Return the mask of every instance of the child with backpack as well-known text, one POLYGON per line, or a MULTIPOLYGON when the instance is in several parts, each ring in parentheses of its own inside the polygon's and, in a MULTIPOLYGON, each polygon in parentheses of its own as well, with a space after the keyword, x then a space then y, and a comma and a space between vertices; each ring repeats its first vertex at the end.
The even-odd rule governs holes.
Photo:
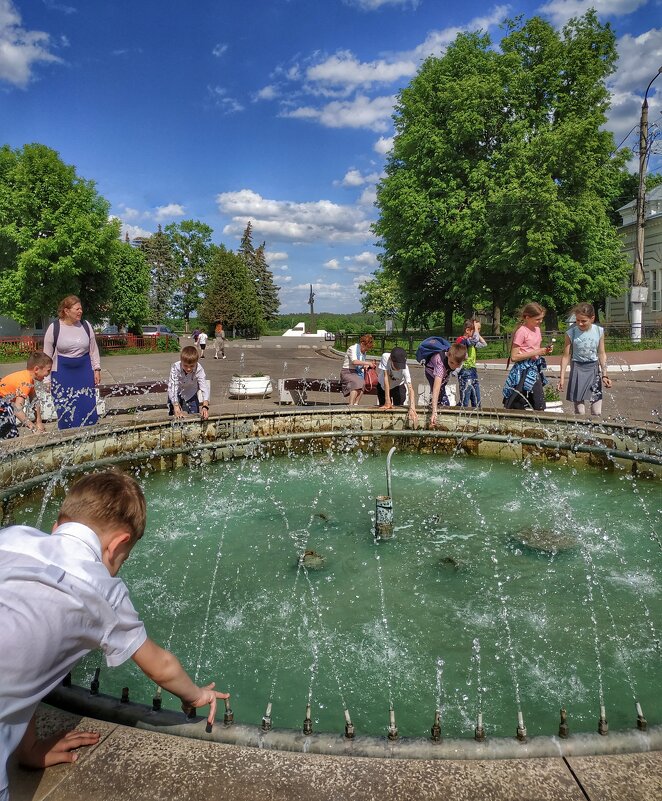
POLYGON ((456 339, 456 343, 463 344, 467 347, 467 357, 458 373, 458 380, 460 396, 460 407, 481 407, 481 397, 476 364, 477 355, 476 348, 482 348, 487 344, 480 334, 481 325, 479 321, 474 319, 464 320, 463 335, 456 339))
POLYGON ((436 425, 438 405, 450 406, 445 387, 451 374, 462 366, 467 357, 467 350, 466 345, 457 343, 451 344, 441 337, 430 337, 422 342, 416 352, 416 360, 423 364, 425 369, 425 374, 431 389, 431 410, 430 427, 436 425))
POLYGON ((509 362, 513 363, 503 389, 503 405, 509 409, 523 409, 532 408, 538 411, 545 411, 544 385, 548 383, 543 371, 547 365, 543 357, 552 353, 553 345, 542 347, 542 336, 540 325, 547 312, 540 304, 533 302, 525 305, 520 312, 521 324, 513 336, 509 362))

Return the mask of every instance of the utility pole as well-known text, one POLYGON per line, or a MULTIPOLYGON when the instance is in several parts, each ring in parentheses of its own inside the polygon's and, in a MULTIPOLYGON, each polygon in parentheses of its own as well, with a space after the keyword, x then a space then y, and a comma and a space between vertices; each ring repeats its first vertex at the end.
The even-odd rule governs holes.
POLYGON ((644 95, 641 112, 639 146, 639 182, 636 207, 635 255, 634 259, 633 280, 630 294, 631 308, 631 338, 633 342, 640 342, 642 337, 643 309, 648 299, 648 288, 645 281, 644 264, 646 210, 645 205, 645 188, 648 153, 648 92, 655 80, 662 71, 661 66, 649 83, 644 95))

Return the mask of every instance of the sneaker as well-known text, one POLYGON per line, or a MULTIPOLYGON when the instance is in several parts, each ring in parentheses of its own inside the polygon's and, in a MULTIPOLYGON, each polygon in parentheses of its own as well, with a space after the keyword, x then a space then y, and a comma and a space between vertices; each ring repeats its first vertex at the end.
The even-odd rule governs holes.
POLYGON ((218 359, 219 358, 217 354, 214 356, 214 359, 218 359))
POLYGON ((224 356, 223 354, 222 359, 226 359, 227 358, 225 354, 224 356))

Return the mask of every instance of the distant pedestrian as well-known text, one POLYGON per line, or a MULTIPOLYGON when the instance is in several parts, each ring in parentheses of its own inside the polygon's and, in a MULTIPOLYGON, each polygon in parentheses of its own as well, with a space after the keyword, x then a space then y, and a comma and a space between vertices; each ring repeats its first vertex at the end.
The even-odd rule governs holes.
POLYGON ((201 353, 200 357, 202 360, 205 356, 205 352, 208 336, 205 331, 201 331, 198 336, 197 343, 200 349, 201 353))
POLYGON ((226 359, 225 350, 225 334, 222 322, 218 321, 215 327, 214 334, 215 335, 214 344, 215 353, 214 358, 219 359, 219 351, 222 359, 226 359))
POLYGON ((590 414, 596 416, 600 415, 602 410, 602 387, 611 388, 611 380, 607 375, 607 360, 604 342, 604 329, 595 324, 595 311, 593 305, 586 303, 581 303, 573 308, 574 323, 568 328, 565 337, 565 347, 561 359, 561 368, 558 388, 560 392, 564 389, 565 374, 569 361, 571 366, 566 399, 573 402, 575 414, 585 415, 586 403, 590 403, 590 414))

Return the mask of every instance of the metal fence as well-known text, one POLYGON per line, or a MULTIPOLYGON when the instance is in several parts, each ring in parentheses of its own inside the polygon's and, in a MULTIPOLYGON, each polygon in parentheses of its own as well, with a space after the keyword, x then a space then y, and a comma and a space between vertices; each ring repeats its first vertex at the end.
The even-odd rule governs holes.
MULTIPOLYGON (((96 341, 100 350, 105 351, 120 350, 130 348, 156 352, 164 349, 169 350, 168 340, 174 340, 179 341, 177 336, 139 336, 132 334, 118 334, 114 335, 95 335, 96 341)), ((34 336, 0 337, 0 359, 9 357, 22 356, 26 358, 34 351, 43 350, 44 342, 44 336, 34 336)))

